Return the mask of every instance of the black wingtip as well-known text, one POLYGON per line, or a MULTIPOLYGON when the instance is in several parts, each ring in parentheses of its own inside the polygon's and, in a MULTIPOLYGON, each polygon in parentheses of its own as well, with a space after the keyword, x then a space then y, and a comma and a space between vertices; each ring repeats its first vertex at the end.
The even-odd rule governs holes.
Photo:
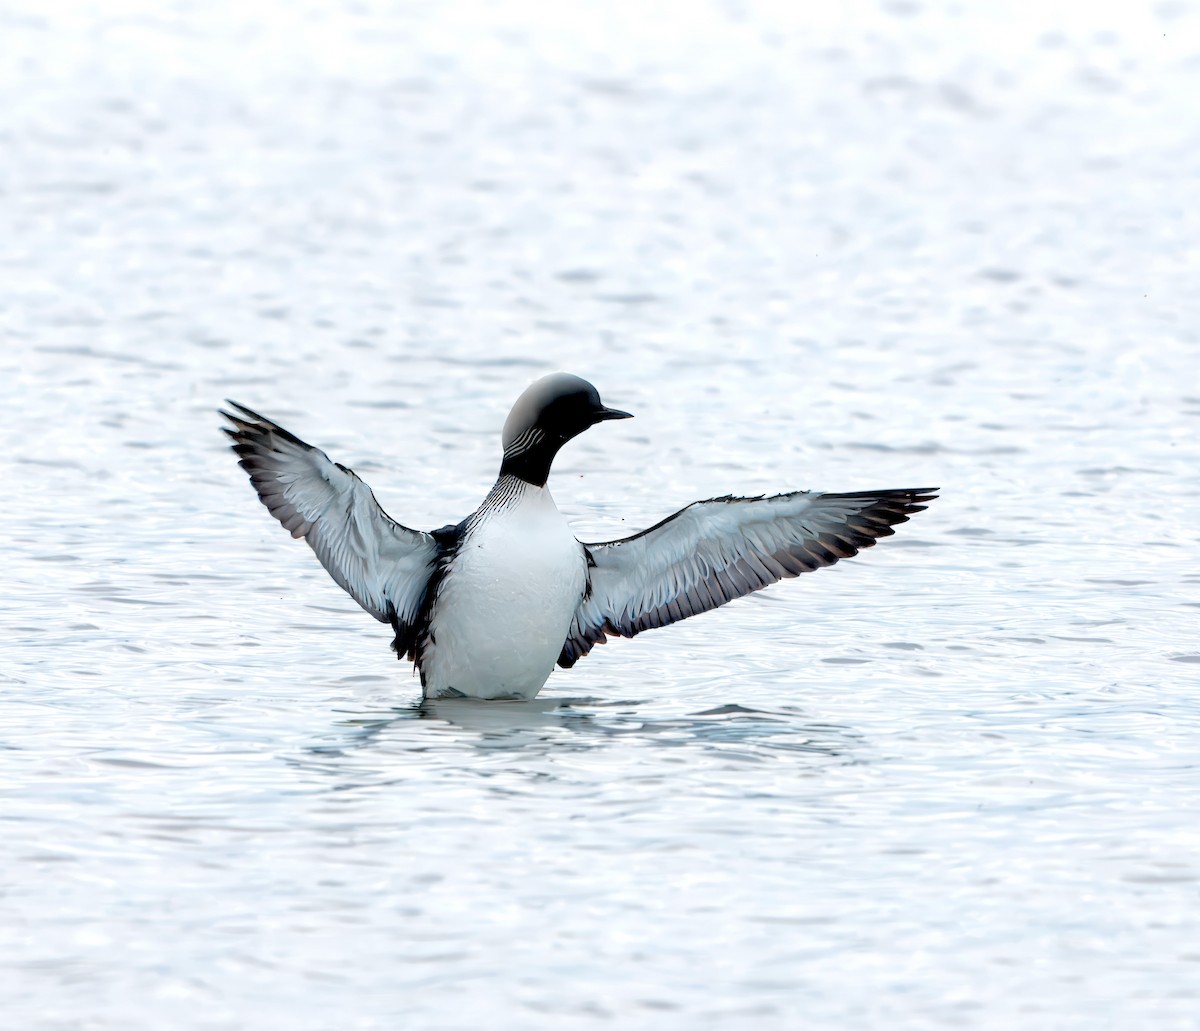
POLYGON ((224 403, 236 410, 238 414, 231 413, 223 409, 217 409, 221 415, 233 422, 244 422, 247 417, 255 421, 270 425, 274 425, 272 421, 254 410, 231 399, 226 398, 224 403))
POLYGON ((268 439, 273 435, 297 447, 307 450, 318 450, 271 419, 249 407, 227 398, 224 402, 236 411, 232 412, 222 409, 216 410, 232 424, 234 428, 220 427, 226 434, 239 443, 243 443, 259 438, 268 439))

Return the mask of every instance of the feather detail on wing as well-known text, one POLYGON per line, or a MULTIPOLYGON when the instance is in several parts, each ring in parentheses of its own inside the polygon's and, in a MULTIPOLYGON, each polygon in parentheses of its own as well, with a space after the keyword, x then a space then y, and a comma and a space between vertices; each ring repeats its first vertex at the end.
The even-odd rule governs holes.
POLYGON ((234 428, 223 427, 262 502, 294 538, 304 538, 333 579, 376 619, 394 624, 397 634, 397 651, 408 650, 429 579, 440 551, 434 536, 402 526, 389 517, 378 504, 370 488, 351 470, 330 460, 327 455, 251 409, 229 401, 235 413, 221 411, 234 428))
POLYGON ((799 492, 756 498, 725 497, 694 503, 650 529, 626 539, 584 546, 589 556, 590 588, 577 610, 558 663, 568 668, 608 636, 631 637, 647 629, 664 626, 716 607, 782 579, 827 566, 875 544, 878 538, 894 534, 893 526, 926 507, 937 487, 844 493, 799 492))

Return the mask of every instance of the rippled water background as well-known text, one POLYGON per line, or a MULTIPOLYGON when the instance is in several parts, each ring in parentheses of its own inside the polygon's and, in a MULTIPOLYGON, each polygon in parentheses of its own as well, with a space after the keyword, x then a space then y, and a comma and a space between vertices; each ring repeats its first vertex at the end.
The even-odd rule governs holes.
POLYGON ((558 4, 176 4, 133 1, 103 6, 19 3, 0 15, 0 387, 6 552, 0 598, 0 1002, 10 1028, 1046 1027, 1191 1028, 1200 1023, 1200 567, 1200 290, 1200 19, 1192 5, 978 5, 558 4), (216 431, 215 407, 226 395, 262 409, 360 472, 394 516, 423 528, 459 519, 491 485, 506 408, 531 378, 560 367, 584 374, 636 421, 599 427, 566 450, 550 486, 585 540, 630 533, 697 497, 782 489, 942 485, 944 497, 878 550, 691 622, 598 650, 528 704, 419 703, 418 682, 390 656, 386 630, 362 614, 261 510, 216 431))

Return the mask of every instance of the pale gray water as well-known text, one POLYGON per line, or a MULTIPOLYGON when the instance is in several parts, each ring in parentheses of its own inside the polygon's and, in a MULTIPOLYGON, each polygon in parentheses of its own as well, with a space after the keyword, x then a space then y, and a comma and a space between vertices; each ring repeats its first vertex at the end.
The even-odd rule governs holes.
POLYGON ((1200 18, 1191 6, 1001 5, 962 12, 905 2, 812 11, 801 5, 500 4, 190 5, 131 0, 106 10, 27 2, 0 16, 0 382, 7 556, 0 600, 0 1011, 4 1028, 1089 1028, 1200 1026, 1200 569, 1200 340, 1200 18), (802 487, 942 486, 944 498, 872 553, 677 627, 609 645, 553 679, 535 704, 417 704, 418 684, 388 651, 388 639, 264 513, 216 432, 215 406, 227 395, 265 411, 363 474, 395 517, 424 528, 462 517, 491 485, 506 408, 530 379, 558 367, 584 374, 636 421, 600 427, 567 449, 550 486, 585 540, 628 533, 697 497, 802 487))

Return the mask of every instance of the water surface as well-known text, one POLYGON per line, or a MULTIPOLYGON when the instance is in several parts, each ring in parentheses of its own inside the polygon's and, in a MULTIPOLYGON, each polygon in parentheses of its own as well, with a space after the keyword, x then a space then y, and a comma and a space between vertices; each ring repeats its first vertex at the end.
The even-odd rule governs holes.
POLYGON ((1079 4, 975 12, 893 3, 829 13, 756 4, 645 5, 162 5, 130 1, 101 14, 39 3, 3 15, 0 124, 0 395, 8 550, 0 602, 0 996, 8 1025, 27 1028, 908 1027, 1194 1028, 1200 1006, 1199 421, 1197 12, 1179 4, 1110 16, 1079 4), (460 519, 491 486, 506 408, 529 380, 561 367, 587 376, 635 421, 598 427, 564 452, 550 487, 585 541, 629 534, 698 497, 807 487, 840 490, 941 484, 944 497, 877 550, 684 624, 597 649, 530 703, 420 703, 418 682, 388 651, 388 639, 264 513, 216 431, 215 406, 227 395, 266 412, 362 474, 394 517, 424 529, 460 519))

